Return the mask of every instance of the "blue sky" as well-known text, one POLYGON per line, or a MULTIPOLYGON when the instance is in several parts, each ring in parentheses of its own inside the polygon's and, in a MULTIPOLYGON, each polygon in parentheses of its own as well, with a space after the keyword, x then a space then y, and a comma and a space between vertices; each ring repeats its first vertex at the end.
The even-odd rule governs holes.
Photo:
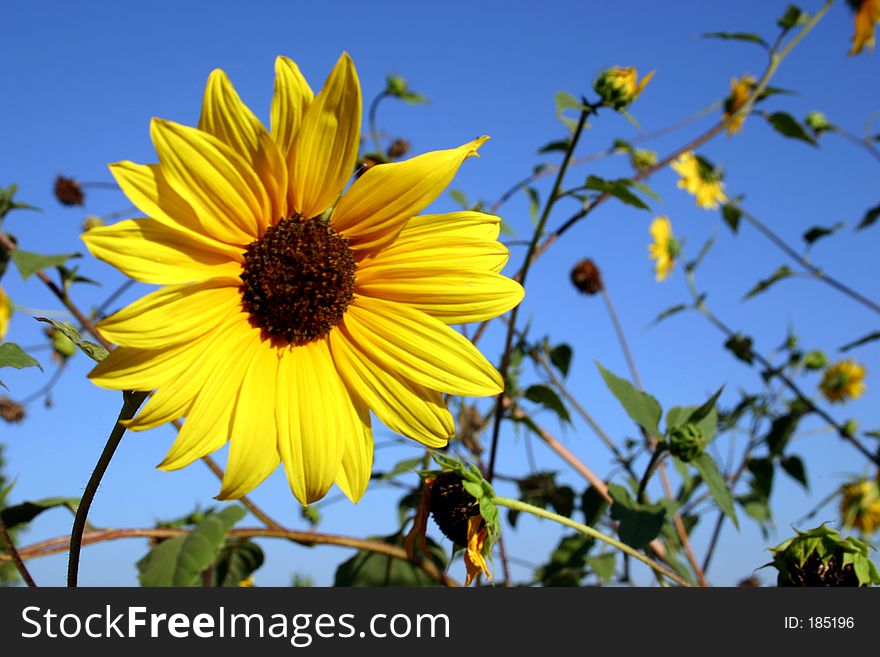
MULTIPOLYGON (((156 161, 147 127, 152 116, 195 124, 206 78, 214 67, 226 70, 245 102, 263 119, 267 119, 276 54, 292 57, 317 89, 343 49, 357 64, 366 103, 383 88, 386 74, 400 74, 432 101, 423 107, 386 102, 379 111, 380 128, 410 140, 415 153, 455 146, 487 133, 492 138, 450 186, 490 202, 539 163, 554 161, 535 150, 566 133, 555 116, 553 96, 559 90, 590 94, 592 79, 603 66, 628 65, 657 74, 632 110, 647 133, 674 123, 726 95, 731 77, 763 72, 764 52, 747 44, 700 39, 705 31, 759 32, 771 41, 786 1, 711 3, 695 0, 661 3, 637 0, 624 3, 590 2, 523 3, 287 2, 174 2, 159 0, 149 3, 15 3, 3 12, 9 29, 0 44, 5 99, 0 106, 0 184, 20 183, 20 199, 44 208, 44 213, 13 213, 4 225, 26 250, 50 253, 85 251, 78 237, 84 214, 104 215, 129 205, 118 191, 90 190, 85 209, 61 208, 50 193, 58 173, 86 181, 111 181, 105 165, 116 160, 156 161)), ((699 275, 711 306, 726 322, 754 336, 757 349, 770 353, 792 325, 806 348, 834 349, 877 328, 877 316, 814 281, 796 277, 748 303, 739 300, 751 286, 787 260, 747 226, 733 238, 715 213, 699 210, 666 169, 649 181, 661 198, 650 214, 610 202, 568 233, 532 270, 521 318, 531 320, 532 331, 575 347, 571 386, 606 429, 614 436, 633 435, 629 421, 600 381, 593 360, 624 376, 626 367, 600 299, 578 296, 567 281, 571 265, 587 255, 598 262, 628 335, 645 385, 666 406, 699 403, 724 383, 729 404, 739 388, 756 389, 759 377, 720 348, 724 338, 697 315, 682 315, 649 329, 659 311, 688 299, 680 267, 665 284, 656 284, 647 254, 650 217, 666 213, 691 254, 710 236, 717 240, 699 275)), ((848 222, 842 233, 815 246, 811 259, 875 300, 880 294, 875 266, 880 227, 855 234, 851 229, 876 202, 878 163, 861 150, 829 135, 818 148, 778 137, 760 118, 750 117, 741 136, 717 138, 700 152, 726 168, 728 192, 747 195, 747 207, 793 244, 809 226, 848 222)), ((90 363, 78 355, 54 391, 52 409, 32 406, 23 426, 0 426, 0 440, 7 445, 7 472, 17 478, 12 500, 80 495, 118 410, 118 394, 96 388, 84 378, 90 363)), ((835 123, 860 134, 879 101, 877 54, 848 58, 853 16, 840 1, 783 66, 771 84, 800 92, 770 99, 765 107, 799 116, 820 108, 835 123)), ((171 475, 154 470, 174 437, 170 427, 127 436, 99 492, 90 520, 97 526, 136 528, 210 504, 218 483, 201 463, 171 475)), ((856 451, 826 432, 797 439, 793 450, 810 464, 810 493, 780 476, 775 501, 777 532, 765 540, 749 521, 738 534, 727 526, 709 577, 718 584, 733 584, 769 559, 764 549, 789 536, 791 524, 849 476, 867 471, 856 451)), ((325 506, 321 530, 362 535, 388 534, 396 529, 396 490, 374 486, 357 509, 342 500, 325 506)), ((318 584, 332 583, 333 568, 349 553, 333 547, 311 549, 264 541, 269 561, 256 575, 257 584, 286 585, 293 572, 310 573, 318 584)), ((83 584, 135 584, 134 563, 147 549, 141 540, 88 547, 81 570, 83 584)), ((832 411, 838 419, 857 417, 865 428, 879 427, 880 349, 875 343, 853 353, 868 367, 868 393, 860 400, 832 411)), ((539 563, 562 534, 541 521, 524 521, 509 536, 509 552, 525 562, 539 563)), ((602 476, 613 472, 606 451, 583 426, 559 427, 551 416, 540 416, 567 446, 602 476)), ((306 526, 280 471, 257 489, 252 497, 292 528, 306 526)), ((605 112, 584 137, 579 156, 607 148, 615 138, 633 139, 639 132, 621 117, 605 112)), ((76 287, 73 295, 83 308, 98 303, 123 280, 118 272, 86 255, 80 262, 83 274, 103 282, 103 288, 76 287)), ((35 278, 24 282, 10 269, 1 282, 16 302, 38 309, 57 309, 58 304, 35 278)), ((503 434, 499 472, 524 473, 528 440, 508 430, 503 434)), ((26 543, 69 532, 70 519, 56 510, 38 519, 24 538, 26 543)), ((44 383, 52 366, 40 351, 46 371, 3 373, 14 396, 24 396, 44 383)), ((645 145, 666 154, 711 125, 718 113, 645 145)), ((574 169, 570 180, 629 175, 623 157, 574 169)), ((63 584, 66 556, 32 561, 33 574, 41 584, 63 584)), ((40 327, 23 311, 13 318, 8 339, 27 346, 40 341, 40 327)), ((582 489, 583 484, 546 448, 531 440, 538 468, 559 470, 561 479, 582 489)), ((504 205, 502 215, 524 240, 531 226, 525 198, 504 205)), ((377 451, 377 468, 418 453, 404 442, 377 451)), ((501 335, 497 325, 482 346, 489 359, 498 360, 501 335)), ((711 514, 694 535, 698 554, 709 536, 711 514)), ((557 226, 573 209, 563 204, 549 223, 557 226)), ((433 206, 439 212, 456 208, 447 194, 433 206)), ((510 272, 521 263, 524 249, 513 246, 510 272)), ((838 519, 832 506, 814 521, 838 519)), ((526 579, 530 568, 515 564, 514 575, 526 579)), ((123 299, 130 302, 148 289, 141 285, 123 299)), ((378 430, 377 443, 389 443, 388 431, 378 430)), ((818 377, 801 381, 813 393, 818 377)), ((813 12, 822 4, 812 0, 802 7, 813 12)), ((515 493, 502 482, 500 494, 515 493)))

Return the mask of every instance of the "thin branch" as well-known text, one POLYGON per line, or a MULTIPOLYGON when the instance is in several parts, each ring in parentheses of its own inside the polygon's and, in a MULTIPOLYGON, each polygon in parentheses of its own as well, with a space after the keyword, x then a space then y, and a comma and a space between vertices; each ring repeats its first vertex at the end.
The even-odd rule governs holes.
MULTIPOLYGON (((7 558, 12 560, 22 578, 29 588, 33 588, 37 587, 12 539, 1 516, 0 518, 0 547, 5 545, 9 553, 7 558)), ((1 559, 4 555, 0 554, 1 559)))

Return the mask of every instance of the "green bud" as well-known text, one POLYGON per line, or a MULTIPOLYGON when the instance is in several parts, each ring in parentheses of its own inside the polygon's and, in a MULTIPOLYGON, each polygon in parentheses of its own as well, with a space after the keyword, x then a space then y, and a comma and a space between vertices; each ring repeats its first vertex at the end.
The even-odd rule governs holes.
POLYGON ((693 423, 688 423, 683 426, 673 430, 668 438, 667 445, 671 453, 683 462, 690 462, 702 455, 706 446, 706 441, 699 426, 693 423))
POLYGON ((52 337, 52 347, 55 353, 63 359, 71 358, 75 354, 77 349, 76 346, 69 338, 59 331, 55 331, 52 337))
POLYGON ((82 230, 85 232, 93 228, 100 227, 104 226, 104 222, 100 217, 93 215, 89 215, 84 218, 82 225, 82 230))
POLYGON ((402 77, 395 75, 389 75, 386 79, 386 93, 393 96, 399 97, 407 93, 408 87, 407 81, 402 77))
POLYGON ((858 430, 858 422, 854 419, 850 419, 845 422, 843 426, 843 430, 844 434, 850 437, 854 437, 858 430))
POLYGON ((828 364, 828 359, 825 353, 820 350, 813 350, 804 355, 803 360, 803 364, 806 369, 813 370, 817 370, 824 369, 828 364))
POLYGON ((652 167, 656 164, 658 157, 656 152, 648 149, 633 149, 630 154, 630 161, 633 168, 639 171, 652 167))
POLYGON ((835 126, 828 121, 826 116, 822 112, 816 111, 812 111, 805 117, 805 122, 815 135, 818 136, 826 132, 835 130, 835 126))

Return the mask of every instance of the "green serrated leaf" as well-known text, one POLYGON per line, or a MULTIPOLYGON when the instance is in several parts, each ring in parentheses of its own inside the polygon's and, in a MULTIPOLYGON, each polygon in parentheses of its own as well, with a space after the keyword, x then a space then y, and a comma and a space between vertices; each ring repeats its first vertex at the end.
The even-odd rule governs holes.
POLYGON ((42 372, 42 368, 37 360, 28 354, 18 345, 14 343, 7 342, 0 345, 0 367, 11 367, 16 369, 20 369, 37 366, 42 372))
POLYGON ((874 224, 880 217, 880 205, 877 205, 866 212, 863 218, 856 228, 856 230, 862 230, 874 224))
POLYGON ((563 344, 556 345, 549 353, 549 357, 551 362, 560 372, 565 378, 568 374, 573 354, 572 348, 567 344, 563 344))
POLYGON ((654 397, 635 388, 632 383, 615 375, 604 368, 598 361, 596 364, 606 385, 622 405, 629 417, 639 424, 649 435, 660 436, 659 423, 662 413, 661 406, 654 397))
POLYGON ((5 525, 9 529, 28 523, 44 511, 55 508, 62 507, 69 509, 74 514, 79 506, 79 498, 50 497, 34 501, 26 501, 19 504, 6 507, 0 510, 0 517, 5 525))
POLYGON ((709 454, 704 453, 692 462, 702 477, 710 493, 721 511, 731 518, 735 526, 739 529, 739 525, 734 506, 734 501, 729 487, 714 461, 709 454))
POLYGON ((761 280, 744 296, 742 300, 747 300, 765 291, 779 281, 792 276, 794 272, 787 266, 783 265, 776 270, 770 277, 761 280))
POLYGON ((539 404, 552 411, 564 422, 571 422, 571 418, 568 410, 559 396, 554 390, 547 386, 538 384, 530 386, 523 395, 529 400, 539 404))
POLYGON ((769 124, 779 133, 785 137, 799 140, 814 146, 818 146, 818 143, 798 121, 788 113, 782 112, 776 112, 768 115, 764 115, 769 124))
POLYGON ((17 268, 23 280, 27 280, 29 277, 37 272, 47 268, 62 265, 69 259, 73 258, 82 257, 78 253, 54 255, 45 255, 16 249, 12 252, 11 257, 17 268))
POLYGON ((54 320, 49 318, 41 317, 35 317, 37 321, 43 322, 51 325, 66 337, 82 351, 93 360, 97 362, 101 362, 109 355, 109 351, 101 345, 84 339, 82 337, 78 330, 68 323, 54 320))

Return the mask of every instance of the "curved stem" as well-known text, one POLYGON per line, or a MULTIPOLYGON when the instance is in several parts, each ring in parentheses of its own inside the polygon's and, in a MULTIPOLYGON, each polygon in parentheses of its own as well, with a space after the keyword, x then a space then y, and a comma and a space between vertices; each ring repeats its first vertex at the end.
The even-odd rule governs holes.
POLYGON ((684 587, 691 587, 692 585, 682 578, 633 548, 589 526, 577 522, 566 517, 514 499, 499 497, 495 497, 493 501, 498 505, 550 520, 574 529, 583 534, 605 543, 644 563, 656 573, 672 580, 684 587))
POLYGON ((372 100, 368 113, 368 120, 370 128, 370 132, 374 147, 376 153, 380 154, 384 153, 379 136, 379 134, 376 123, 376 116, 378 107, 381 101, 390 95, 386 91, 382 91, 372 100))
POLYGON ((77 510, 70 538, 70 550, 68 568, 68 587, 77 587, 80 552, 83 534, 85 529, 89 510, 97 490, 117 447, 120 443, 126 429, 121 422, 132 418, 149 393, 143 392, 123 392, 124 402, 116 422, 102 453, 87 484, 77 510))
POLYGON ((644 501, 644 495, 648 482, 659 464, 661 459, 665 455, 666 450, 662 445, 658 445, 658 447, 654 450, 644 473, 640 481, 637 493, 637 501, 640 503, 644 501))
POLYGON ((14 563, 20 575, 29 588, 36 588, 37 586, 24 563, 10 535, 6 526, 0 516, 0 547, 7 546, 9 553, 9 557, 14 563))

